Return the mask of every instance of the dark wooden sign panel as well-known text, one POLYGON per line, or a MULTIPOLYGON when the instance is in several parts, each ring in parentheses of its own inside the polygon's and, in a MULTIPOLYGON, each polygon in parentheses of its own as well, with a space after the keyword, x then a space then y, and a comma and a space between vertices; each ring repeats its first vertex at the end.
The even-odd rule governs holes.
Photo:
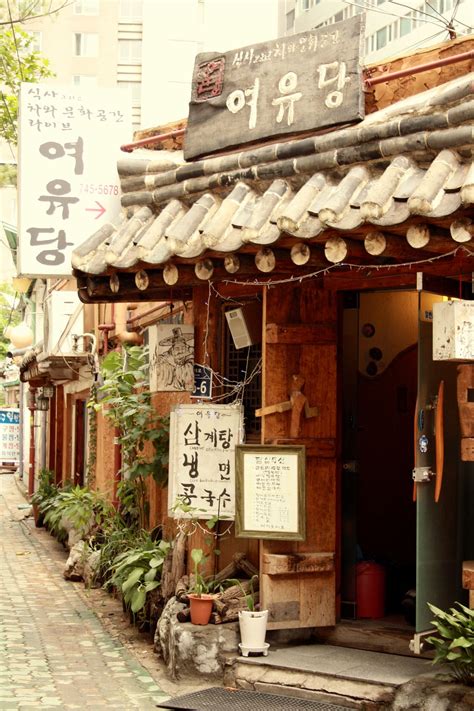
POLYGON ((289 134, 363 119, 364 111, 360 60, 363 34, 362 19, 360 15, 348 20, 322 28, 223 53, 202 53, 197 55, 193 75, 192 91, 184 151, 184 159, 190 159, 230 147, 252 142, 263 138, 289 134))

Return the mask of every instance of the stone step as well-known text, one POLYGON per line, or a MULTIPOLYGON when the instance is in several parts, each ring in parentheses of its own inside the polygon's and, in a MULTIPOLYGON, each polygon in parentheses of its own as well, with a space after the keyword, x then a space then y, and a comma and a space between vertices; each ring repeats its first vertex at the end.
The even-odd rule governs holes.
POLYGON ((309 644, 270 650, 267 657, 239 657, 233 664, 233 683, 239 688, 296 696, 302 698, 335 703, 350 708, 376 709, 392 700, 398 687, 416 676, 432 671, 429 660, 424 660, 338 647, 330 645, 309 644))

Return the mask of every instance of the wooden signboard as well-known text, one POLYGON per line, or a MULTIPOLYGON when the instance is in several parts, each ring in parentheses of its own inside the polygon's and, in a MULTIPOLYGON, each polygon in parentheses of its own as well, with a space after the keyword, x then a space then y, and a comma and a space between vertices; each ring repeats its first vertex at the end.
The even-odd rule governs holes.
POLYGON ((176 405, 170 416, 170 453, 168 499, 170 515, 182 518, 182 511, 173 509, 178 500, 196 510, 198 518, 208 519, 218 515, 226 519, 233 519, 235 515, 235 448, 243 439, 242 410, 241 406, 210 404, 208 405, 176 405))
POLYGON ((236 537, 289 540, 305 540, 305 448, 301 446, 261 446, 243 445, 236 448, 236 537))
POLYGON ((360 59, 362 55, 363 19, 359 16, 322 28, 223 53, 211 52, 197 54, 193 74, 192 91, 184 149, 184 156, 187 160, 222 149, 276 136, 295 133, 360 120, 364 114, 360 59))

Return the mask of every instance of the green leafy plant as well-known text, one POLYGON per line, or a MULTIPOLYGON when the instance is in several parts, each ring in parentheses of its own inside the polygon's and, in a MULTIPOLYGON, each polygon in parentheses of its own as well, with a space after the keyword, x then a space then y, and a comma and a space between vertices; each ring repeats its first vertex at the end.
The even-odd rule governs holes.
POLYGON ((38 487, 31 497, 30 501, 33 506, 36 526, 41 527, 44 522, 44 517, 50 502, 54 499, 58 492, 58 487, 55 483, 55 475, 54 471, 44 468, 40 470, 39 476, 38 487))
POLYGON ((2 28, 0 35, 0 66, 2 77, 2 85, 0 107, 0 134, 6 141, 17 144, 18 98, 21 82, 38 82, 45 78, 53 76, 48 60, 44 58, 34 50, 35 39, 33 35, 23 31, 18 28, 14 30, 2 28))
POLYGON ((147 349, 139 346, 123 347, 121 352, 113 351, 106 355, 101 364, 101 372, 105 383, 98 389, 102 397, 98 402, 91 401, 89 405, 96 410, 102 410, 105 417, 109 419, 118 430, 122 453, 122 474, 132 482, 136 492, 139 515, 139 525, 144 528, 148 525, 149 509, 147 494, 146 479, 151 476, 161 487, 167 484, 169 454, 169 418, 158 416, 152 404, 148 384, 148 368, 147 349))
POLYGON ((111 506, 100 493, 90 490, 86 487, 76 487, 60 490, 51 502, 45 515, 45 523, 53 534, 62 540, 66 537, 63 523, 66 519, 82 538, 90 537, 103 523, 103 522, 113 511, 111 506))
POLYGON ((468 685, 474 685, 474 610, 468 608, 456 601, 459 610, 453 607, 447 612, 427 603, 435 618, 432 622, 436 629, 438 634, 427 639, 435 648, 436 653, 433 663, 442 663, 448 665, 453 676, 462 683, 468 685))
POLYGON ((249 588, 248 592, 243 586, 242 581, 236 578, 230 578, 225 581, 225 585, 235 585, 239 587, 245 600, 246 606, 249 611, 254 612, 256 608, 255 607, 255 594, 254 585, 255 581, 258 581, 258 575, 253 575, 249 582, 249 588))
POLYGON ((215 589, 216 585, 213 576, 203 577, 202 569, 206 562, 208 557, 205 555, 203 550, 199 548, 193 548, 190 553, 193 564, 193 573, 191 579, 191 584, 188 591, 190 593, 201 597, 203 594, 210 593, 215 589))
POLYGON ((38 487, 31 497, 31 503, 35 505, 41 506, 43 502, 55 496, 58 492, 58 488, 55 482, 55 472, 44 468, 40 470, 38 482, 38 487))
POLYGON ((125 604, 135 614, 141 611, 145 606, 147 595, 160 585, 161 571, 164 560, 171 545, 163 540, 156 542, 147 537, 140 546, 124 552, 118 555, 113 562, 114 573, 111 578, 111 583, 122 592, 125 604))

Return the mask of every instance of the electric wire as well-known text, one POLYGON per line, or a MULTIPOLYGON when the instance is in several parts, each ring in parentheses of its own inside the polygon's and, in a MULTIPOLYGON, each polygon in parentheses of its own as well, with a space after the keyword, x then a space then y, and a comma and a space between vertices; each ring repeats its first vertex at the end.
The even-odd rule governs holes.
MULTIPOLYGON (((399 19, 403 18, 405 16, 399 14, 387 12, 388 11, 379 10, 370 6, 361 4, 356 2, 351 2, 351 0, 343 0, 344 4, 350 5, 361 8, 367 12, 374 12, 399 19)), ((431 20, 424 20, 422 17, 419 21, 428 24, 432 24, 438 27, 442 27, 441 23, 435 22, 431 20)))

